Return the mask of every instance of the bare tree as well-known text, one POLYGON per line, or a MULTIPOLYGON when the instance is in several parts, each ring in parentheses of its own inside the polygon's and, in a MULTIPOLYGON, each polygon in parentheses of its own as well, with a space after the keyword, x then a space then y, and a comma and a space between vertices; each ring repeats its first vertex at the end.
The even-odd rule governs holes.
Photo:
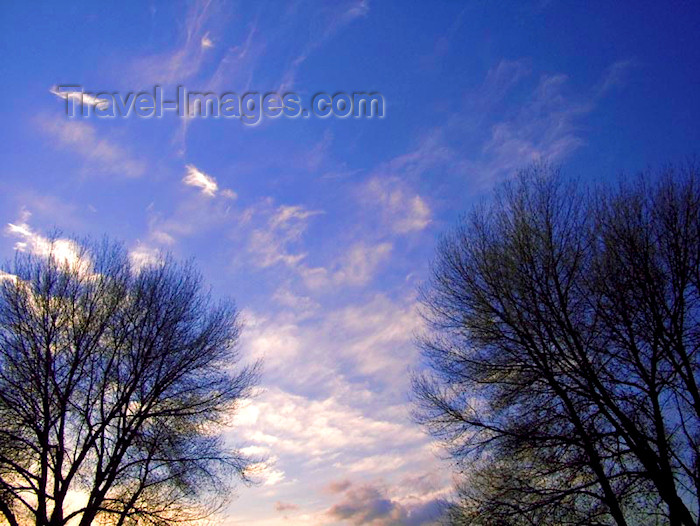
POLYGON ((413 379, 418 402, 417 418, 444 441, 466 479, 452 517, 455 523, 494 524, 652 524, 657 522, 689 526, 699 524, 700 358, 700 183, 695 166, 668 169, 652 180, 650 176, 600 192, 585 192, 547 165, 535 165, 499 189, 493 205, 480 207, 441 242, 431 284, 424 292, 423 301, 431 332, 421 343, 431 371, 413 379))
POLYGON ((0 512, 10 526, 32 523, 47 526, 70 524, 165 525, 206 515, 224 498, 233 474, 244 477, 248 461, 234 450, 227 450, 221 436, 222 426, 255 384, 258 366, 238 367, 236 346, 241 327, 233 304, 213 302, 202 286, 202 280, 191 264, 179 264, 168 258, 140 269, 133 269, 124 248, 111 242, 69 245, 80 250, 78 257, 66 257, 66 240, 53 241, 45 257, 19 253, 0 284, 0 512))

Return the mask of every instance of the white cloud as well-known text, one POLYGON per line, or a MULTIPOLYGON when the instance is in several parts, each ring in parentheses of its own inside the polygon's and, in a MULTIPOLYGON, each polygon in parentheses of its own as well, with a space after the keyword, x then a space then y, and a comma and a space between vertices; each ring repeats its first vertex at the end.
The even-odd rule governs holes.
POLYGON ((274 228, 281 227, 289 229, 291 224, 294 223, 293 231, 296 232, 305 227, 304 222, 307 218, 324 213, 322 211, 306 210, 303 206, 295 205, 296 206, 281 205, 275 212, 269 220, 270 226, 274 228))
MULTIPOLYGON (((260 215, 267 216, 267 221, 265 225, 256 229, 251 233, 249 243, 249 250, 253 258, 254 265, 264 268, 281 263, 290 267, 297 267, 306 256, 306 253, 291 253, 289 246, 299 241, 307 227, 309 218, 324 213, 317 210, 309 210, 299 205, 293 206, 283 205, 271 210, 259 212, 260 215)), ((265 209, 271 204, 269 200, 264 205, 265 209)))
POLYGON ((362 285, 367 283, 372 277, 379 264, 386 260, 389 256, 393 247, 391 243, 385 242, 374 245, 370 245, 360 242, 350 248, 350 249, 343 259, 340 267, 333 277, 334 282, 339 284, 362 285))
POLYGON ((394 226, 396 234, 424 229, 430 220, 430 208, 424 198, 410 191, 410 184, 437 170, 446 175, 456 175, 477 188, 513 175, 516 171, 536 160, 545 159, 554 162, 561 162, 586 143, 577 125, 581 119, 593 111, 600 98, 616 86, 622 84, 634 65, 634 61, 620 61, 612 64, 603 77, 589 92, 575 92, 570 89, 568 76, 561 74, 543 74, 529 87, 527 83, 532 81, 532 65, 528 59, 510 61, 502 60, 488 72, 481 87, 466 97, 464 107, 452 108, 451 116, 444 125, 427 132, 414 149, 380 165, 372 171, 372 177, 362 196, 386 207, 385 220, 394 226), (510 97, 517 91, 518 97, 510 97))
MULTIPOLYGON (((381 164, 373 172, 373 176, 390 180, 395 178, 407 185, 411 181, 417 180, 427 172, 440 168, 448 167, 455 159, 456 155, 454 151, 445 144, 443 134, 440 129, 428 131, 420 140, 415 148, 404 154, 395 157, 389 161, 381 164)), ((404 191, 409 192, 408 187, 404 191)))
POLYGON ((345 286, 356 287, 366 285, 372 280, 378 268, 388 260, 393 249, 392 243, 386 242, 371 244, 364 242, 358 242, 349 247, 347 251, 338 258, 329 268, 300 266, 299 271, 304 283, 309 289, 318 291, 332 287, 345 286))
POLYGON ((396 470, 405 465, 408 460, 405 455, 393 454, 379 454, 365 457, 356 461, 348 463, 335 463, 333 467, 346 473, 358 473, 373 474, 396 470))
POLYGON ((366 16, 369 11, 369 3, 365 0, 348 0, 350 1, 338 2, 334 5, 334 9, 318 10, 318 13, 326 15, 319 26, 326 29, 320 32, 314 32, 314 37, 308 41, 305 47, 290 63, 283 75, 282 83, 277 91, 284 92, 292 89, 299 69, 312 53, 324 44, 336 34, 342 28, 358 18, 366 16))
POLYGON ((198 169, 192 163, 185 166, 187 172, 185 176, 182 180, 186 185, 193 186, 201 189, 201 193, 207 196, 211 197, 215 196, 219 188, 215 178, 198 169))
POLYGON ((270 454, 270 449, 267 447, 252 445, 254 446, 249 446, 239 449, 239 453, 246 456, 251 457, 268 457, 270 454))
POLYGON ((207 52, 213 45, 214 41, 210 35, 217 22, 217 11, 219 7, 216 3, 205 0, 196 0, 190 3, 182 24, 177 46, 168 52, 146 57, 135 62, 135 75, 144 82, 168 84, 181 82, 197 74, 209 56, 207 52))
POLYGON ((0 270, 0 283, 8 280, 15 281, 19 278, 16 275, 0 270))
POLYGON ((278 305, 285 307, 290 314, 290 319, 297 321, 302 320, 318 312, 320 304, 308 296, 296 294, 286 287, 280 287, 275 292, 272 298, 278 305))
POLYGON ((576 119, 592 111, 594 104, 589 100, 573 101, 565 95, 568 77, 563 74, 542 76, 528 103, 522 106, 515 118, 492 124, 490 137, 483 146, 483 152, 488 160, 483 169, 486 176, 493 178, 512 173, 536 160, 545 159, 555 162, 562 160, 583 144, 583 140, 578 136, 575 124, 576 119))
POLYGON ((625 60, 621 60, 614 63, 607 69, 604 77, 599 85, 598 94, 602 96, 608 93, 611 89, 623 86, 627 81, 631 70, 638 66, 637 60, 632 59, 625 60))
MULTIPOLYGON (((148 233, 143 240, 142 245, 154 251, 158 249, 172 250, 173 246, 181 239, 195 235, 203 235, 207 232, 237 219, 240 225, 242 221, 241 215, 236 211, 231 202, 235 197, 235 193, 228 189, 220 189, 214 197, 206 193, 209 189, 214 189, 212 185, 194 173, 190 183, 200 189, 205 198, 201 199, 181 199, 172 206, 164 205, 162 199, 159 206, 165 206, 167 211, 163 212, 154 202, 150 203, 146 209, 148 217, 148 233)), ((196 172, 206 177, 210 177, 195 168, 196 172)))
POLYGON ((206 34, 202 36, 201 40, 201 44, 202 48, 206 49, 214 47, 214 43, 213 42, 210 38, 209 36, 209 32, 206 33, 206 34))
POLYGON ((245 475, 255 482, 264 486, 273 486, 283 481, 285 477, 285 473, 279 469, 275 469, 276 457, 270 459, 262 462, 258 462, 248 466, 245 471, 245 475))
POLYGON ((413 299, 393 300, 381 294, 375 294, 371 299, 331 310, 319 310, 308 316, 297 316, 294 312, 282 311, 274 315, 261 316, 245 311, 246 328, 242 337, 242 348, 250 359, 264 359, 267 380, 282 388, 306 392, 313 391, 354 392, 355 404, 363 401, 356 387, 348 390, 342 375, 360 376, 371 381, 376 392, 402 393, 409 389, 407 368, 417 359, 417 351, 412 340, 422 327, 422 322, 413 299))
MULTIPOLYGON (((266 488, 265 499, 288 501, 293 496, 300 509, 289 513, 289 520, 295 523, 325 524, 336 523, 328 513, 328 506, 317 492, 321 487, 337 477, 348 477, 356 481, 385 477, 391 480, 390 500, 406 513, 400 517, 417 517, 421 504, 412 493, 425 491, 428 495, 435 489, 433 485, 413 491, 400 487, 402 479, 437 471, 435 454, 423 432, 410 421, 408 408, 401 397, 406 394, 408 377, 407 369, 416 357, 411 340, 413 331, 420 323, 411 298, 395 302, 381 294, 369 300, 328 311, 321 311, 301 322, 293 321, 283 312, 263 317, 244 312, 246 323, 241 349, 249 358, 265 356, 265 391, 241 408, 233 423, 230 436, 247 445, 245 450, 258 455, 273 454, 279 457, 271 469, 284 473, 284 480, 266 488), (298 500, 300 482, 309 493, 308 499, 298 500)), ((436 484, 447 487, 449 472, 438 473, 436 484)))
POLYGON ((291 455, 306 463, 335 457, 348 448, 358 451, 372 450, 388 443, 407 445, 420 443, 423 439, 422 433, 415 427, 388 421, 370 418, 357 409, 343 404, 332 397, 316 400, 296 395, 275 388, 271 388, 259 398, 250 404, 257 409, 255 422, 245 427, 239 420, 235 424, 236 434, 258 446, 268 448, 279 455, 291 455))
POLYGON ((273 229, 257 229, 251 233, 249 244, 249 249, 253 256, 256 265, 263 268, 272 266, 279 263, 285 264, 290 267, 294 267, 306 257, 306 253, 288 253, 287 244, 296 238, 286 233, 281 234, 273 229))
POLYGON ((132 267, 137 271, 149 266, 156 265, 161 259, 161 252, 156 248, 140 242, 129 252, 129 257, 132 267))
POLYGON ((407 388, 407 377, 406 368, 414 361, 416 350, 412 340, 421 327, 422 322, 414 303, 397 303, 382 295, 376 295, 371 301, 357 305, 351 305, 330 313, 326 318, 324 330, 334 333, 336 339, 344 343, 336 350, 353 362, 360 373, 367 375, 375 375, 388 380, 387 373, 400 372, 398 378, 392 378, 407 388))
POLYGON ((117 144, 106 139, 98 137, 95 127, 85 122, 71 121, 56 117, 39 119, 42 130, 49 135, 58 144, 75 152, 85 159, 87 163, 86 168, 94 172, 111 174, 129 177, 135 177, 143 175, 146 169, 145 163, 134 158, 123 148, 117 144))
POLYGON ((404 234, 425 229, 431 221, 431 211, 425 200, 419 195, 409 190, 406 184, 399 177, 388 177, 379 175, 372 178, 367 184, 362 194, 364 202, 381 210, 381 214, 391 230, 398 234, 404 234))
POLYGON ((46 258, 51 258, 60 264, 66 264, 83 272, 88 272, 91 264, 88 258, 75 241, 65 238, 52 238, 46 237, 34 231, 27 222, 31 214, 25 209, 16 223, 8 223, 5 232, 11 236, 19 238, 14 247, 16 251, 27 252, 46 258))
POLYGON ((111 100, 98 98, 81 91, 74 91, 60 90, 55 86, 48 91, 58 97, 68 101, 74 101, 75 104, 79 103, 95 107, 98 109, 104 110, 108 108, 111 100))
POLYGON ((267 367, 282 366, 290 363, 300 350, 300 344, 297 324, 289 323, 279 323, 266 318, 258 318, 251 313, 245 312, 246 330, 243 335, 243 343, 251 359, 263 359, 267 367))
POLYGON ((579 122, 594 110, 600 98, 614 86, 622 83, 633 63, 628 61, 617 62, 610 67, 601 80, 587 92, 576 92, 571 89, 569 79, 565 74, 547 73, 533 80, 530 60, 523 59, 514 61, 501 61, 489 71, 482 85, 467 98, 466 106, 455 112, 445 125, 434 133, 437 145, 449 150, 452 160, 446 168, 449 172, 460 174, 478 189, 510 176, 534 161, 545 159, 552 162, 561 162, 586 143, 579 129, 579 122), (459 145, 472 144, 469 155, 460 154, 459 145))

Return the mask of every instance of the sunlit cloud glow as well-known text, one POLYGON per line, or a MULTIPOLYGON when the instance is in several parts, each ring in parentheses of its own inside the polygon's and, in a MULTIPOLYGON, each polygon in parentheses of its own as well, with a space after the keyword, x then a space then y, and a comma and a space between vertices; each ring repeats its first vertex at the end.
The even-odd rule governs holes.
POLYGON ((188 164, 186 167, 186 174, 182 181, 187 185, 196 187, 200 189, 202 194, 211 197, 215 196, 219 188, 215 179, 197 168, 193 164, 188 164))

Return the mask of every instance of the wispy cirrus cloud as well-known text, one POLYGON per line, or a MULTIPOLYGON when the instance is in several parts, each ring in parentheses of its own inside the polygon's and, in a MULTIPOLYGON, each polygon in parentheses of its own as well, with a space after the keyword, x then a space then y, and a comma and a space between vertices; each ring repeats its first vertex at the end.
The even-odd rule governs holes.
POLYGON ((142 176, 146 171, 146 163, 134 157, 123 147, 116 142, 99 136, 96 128, 87 122, 75 121, 70 121, 60 117, 40 117, 37 121, 40 128, 46 135, 51 137, 53 143, 78 155, 85 161, 85 169, 93 173, 116 175, 126 177, 135 177, 142 176))
POLYGON ((206 81, 207 90, 214 91, 230 88, 229 84, 235 77, 236 87, 242 94, 249 91, 254 79, 254 75, 259 62, 263 59, 268 47, 267 43, 260 33, 257 18, 247 26, 243 37, 239 44, 229 47, 225 52, 211 75, 206 81))
POLYGON ((341 258, 339 266, 332 275, 332 283, 338 285, 352 285, 357 286, 367 284, 372 278, 375 271, 381 263, 388 259, 393 248, 392 244, 388 242, 384 242, 372 245, 362 242, 358 242, 349 248, 349 249, 341 258))
POLYGON ((209 51, 214 47, 213 32, 220 22, 222 17, 219 11, 220 4, 209 0, 196 0, 189 4, 184 23, 178 38, 178 43, 172 50, 138 59, 134 64, 133 71, 134 76, 149 84, 171 84, 185 81, 198 74, 204 63, 210 56, 209 51))
POLYGON ((431 222, 431 211, 425 199, 410 189, 405 181, 395 176, 374 175, 365 185, 361 193, 361 199, 365 205, 377 209, 390 230, 398 234, 404 234, 425 229, 431 222))
POLYGON ((332 263, 327 267, 313 267, 303 266, 298 269, 307 288, 318 291, 335 287, 343 287, 347 286, 356 287, 366 285, 371 281, 381 264, 389 259, 393 246, 391 242, 382 242, 374 244, 360 241, 353 244, 332 263))
POLYGON ((578 120, 591 112, 595 106, 593 98, 570 96, 568 88, 568 77, 562 74, 542 75, 526 104, 522 105, 513 118, 493 123, 490 128, 490 133, 481 150, 482 156, 467 170, 472 173, 477 169, 481 172, 478 178, 482 181, 493 181, 512 173, 536 160, 545 159, 555 162, 560 162, 586 143, 578 130, 578 120))
POLYGON ((635 65, 633 60, 618 61, 610 65, 599 80, 587 89, 574 90, 568 75, 561 73, 544 73, 534 78, 534 68, 531 59, 507 60, 503 59, 489 70, 481 86, 466 97, 462 108, 442 127, 435 131, 436 144, 447 149, 452 157, 451 172, 461 173, 476 188, 482 188, 513 174, 519 169, 537 160, 544 159, 557 163, 565 160, 586 144, 582 126, 583 120, 594 111, 600 101, 613 87, 622 85, 635 65), (471 147, 457 149, 459 143, 471 147))
MULTIPOLYGON (((423 326, 412 297, 392 299, 383 294, 375 294, 354 303, 331 309, 315 309, 301 318, 285 310, 272 314, 246 313, 247 325, 243 346, 253 359, 264 359, 268 381, 290 390, 300 392, 325 392, 336 389, 345 390, 344 384, 337 384, 334 377, 340 371, 353 378, 371 379, 378 398, 388 393, 404 393, 409 387, 409 374, 390 374, 397 371, 406 372, 408 366, 418 356, 411 339, 423 326)), ((361 401, 358 395, 354 402, 361 401)))
POLYGON ((272 208, 272 201, 267 199, 252 212, 259 216, 267 217, 266 223, 251 231, 248 249, 255 265, 266 268, 280 263, 293 268, 297 267, 306 256, 306 252, 292 252, 292 246, 299 242, 308 225, 309 218, 325 213, 320 210, 311 210, 299 205, 282 205, 272 208))
POLYGON ((268 222, 272 228, 283 228, 300 235, 303 230, 307 218, 324 213, 319 210, 309 210, 299 205, 281 205, 276 210, 268 222))
POLYGON ((187 185, 195 187, 200 189, 202 194, 210 197, 214 197, 219 189, 219 187, 215 178, 202 171, 192 164, 188 164, 185 166, 186 170, 186 175, 183 177, 182 182, 187 185))
MULTIPOLYGON (((379 165, 370 172, 370 179, 363 193, 365 197, 374 193, 376 200, 381 201, 391 210, 393 202, 400 202, 399 193, 393 194, 389 188, 398 179, 402 185, 414 184, 427 174, 441 173, 445 176, 458 177, 469 182, 473 189, 480 189, 513 174, 519 169, 537 160, 547 159, 553 162, 562 162, 585 144, 581 124, 586 116, 593 112, 600 101, 613 87, 623 84, 636 63, 632 60, 624 60, 613 63, 605 72, 599 82, 594 84, 587 90, 573 90, 568 75, 561 73, 545 73, 534 79, 534 68, 531 59, 505 60, 500 61, 487 72, 480 87, 465 95, 461 102, 452 105, 446 122, 425 132, 414 148, 379 165)), ((420 226, 424 221, 395 222, 399 229, 411 230, 411 225, 420 226)), ((427 204, 415 200, 414 210, 418 219, 427 204)))
POLYGON ((78 91, 59 90, 58 86, 53 86, 49 91, 56 96, 67 101, 72 101, 74 105, 82 104, 98 108, 99 109, 108 109, 110 102, 110 100, 95 97, 89 94, 78 91))
POLYGON ((209 32, 206 32, 202 37, 200 41, 201 45, 202 48, 206 49, 215 47, 215 45, 211 38, 209 36, 209 32))
POLYGON ((322 20, 322 25, 325 29, 321 32, 312 34, 303 49, 295 58, 291 60, 282 76, 279 92, 284 92, 293 88, 299 69, 312 53, 333 37, 338 31, 355 19, 367 16, 369 12, 369 2, 365 0, 349 0, 326 5, 319 9, 317 14, 322 20))
POLYGON ((182 180, 183 184, 197 188, 203 199, 187 197, 178 201, 173 208, 164 211, 158 208, 155 202, 151 202, 146 208, 148 228, 144 236, 133 245, 129 254, 133 265, 138 269, 158 262, 163 254, 175 249, 182 240, 209 230, 231 219, 236 214, 232 209, 232 202, 238 197, 232 189, 221 188, 214 177, 200 170, 193 165, 186 165, 186 174, 182 180))
POLYGON ((626 84, 632 71, 640 66, 639 61, 633 58, 616 61, 609 66, 600 82, 597 91, 599 96, 604 96, 614 88, 618 88, 626 84))
MULTIPOLYGON (((370 9, 367 0, 345 0, 315 7, 308 13, 302 14, 297 11, 305 2, 293 3, 284 10, 273 4, 259 4, 249 22, 242 27, 238 26, 239 17, 230 15, 221 3, 199 0, 190 5, 177 47, 168 52, 141 58, 134 63, 134 76, 142 82, 174 85, 179 82, 195 82, 205 92, 235 91, 239 93, 260 90, 261 75, 268 89, 283 93, 293 89, 300 69, 307 59, 332 39, 336 34, 353 21, 367 15, 370 9), (216 46, 225 34, 235 35, 234 45, 216 46), (292 57, 286 60, 279 60, 283 57, 292 57)), ((187 138, 192 119, 182 118, 172 141, 182 157, 187 149, 187 138)))
MULTIPOLYGON (((364 302, 347 306, 329 313, 324 321, 324 329, 330 331, 343 341, 343 345, 336 349, 337 354, 345 357, 347 365, 362 375, 376 376, 377 380, 391 384, 384 375, 391 371, 405 370, 406 366, 412 362, 417 352, 412 343, 412 339, 422 326, 415 302, 410 298, 399 300, 392 300, 384 295, 378 294, 364 302)), ((398 390, 407 389, 407 377, 401 377, 398 390)))

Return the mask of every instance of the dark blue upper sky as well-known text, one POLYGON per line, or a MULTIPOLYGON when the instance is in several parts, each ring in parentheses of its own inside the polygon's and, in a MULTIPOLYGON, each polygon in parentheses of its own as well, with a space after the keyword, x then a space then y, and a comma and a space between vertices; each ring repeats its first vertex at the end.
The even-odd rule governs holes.
POLYGON ((242 348, 247 356, 266 358, 263 394, 243 410, 229 437, 252 453, 270 455, 260 467, 261 487, 240 489, 226 523, 293 524, 428 523, 434 502, 449 494, 450 481, 434 447, 408 417, 408 370, 419 363, 411 338, 420 328, 415 289, 425 279, 437 236, 497 183, 534 160, 546 159, 563 166, 566 173, 599 182, 697 155, 700 136, 700 2, 333 1, 203 2, 5 2, 0 10, 0 112, 0 209, 5 224, 0 253, 6 259, 17 249, 41 253, 52 230, 80 236, 108 235, 125 241, 136 264, 145 264, 161 250, 196 260, 216 295, 233 296, 248 320, 242 348), (67 119, 64 101, 49 90, 69 83, 91 92, 128 93, 160 87, 172 94, 179 84, 194 92, 296 92, 306 105, 315 93, 380 92, 385 98, 384 119, 277 118, 250 127, 234 119, 183 119, 172 113, 161 118, 67 119))

